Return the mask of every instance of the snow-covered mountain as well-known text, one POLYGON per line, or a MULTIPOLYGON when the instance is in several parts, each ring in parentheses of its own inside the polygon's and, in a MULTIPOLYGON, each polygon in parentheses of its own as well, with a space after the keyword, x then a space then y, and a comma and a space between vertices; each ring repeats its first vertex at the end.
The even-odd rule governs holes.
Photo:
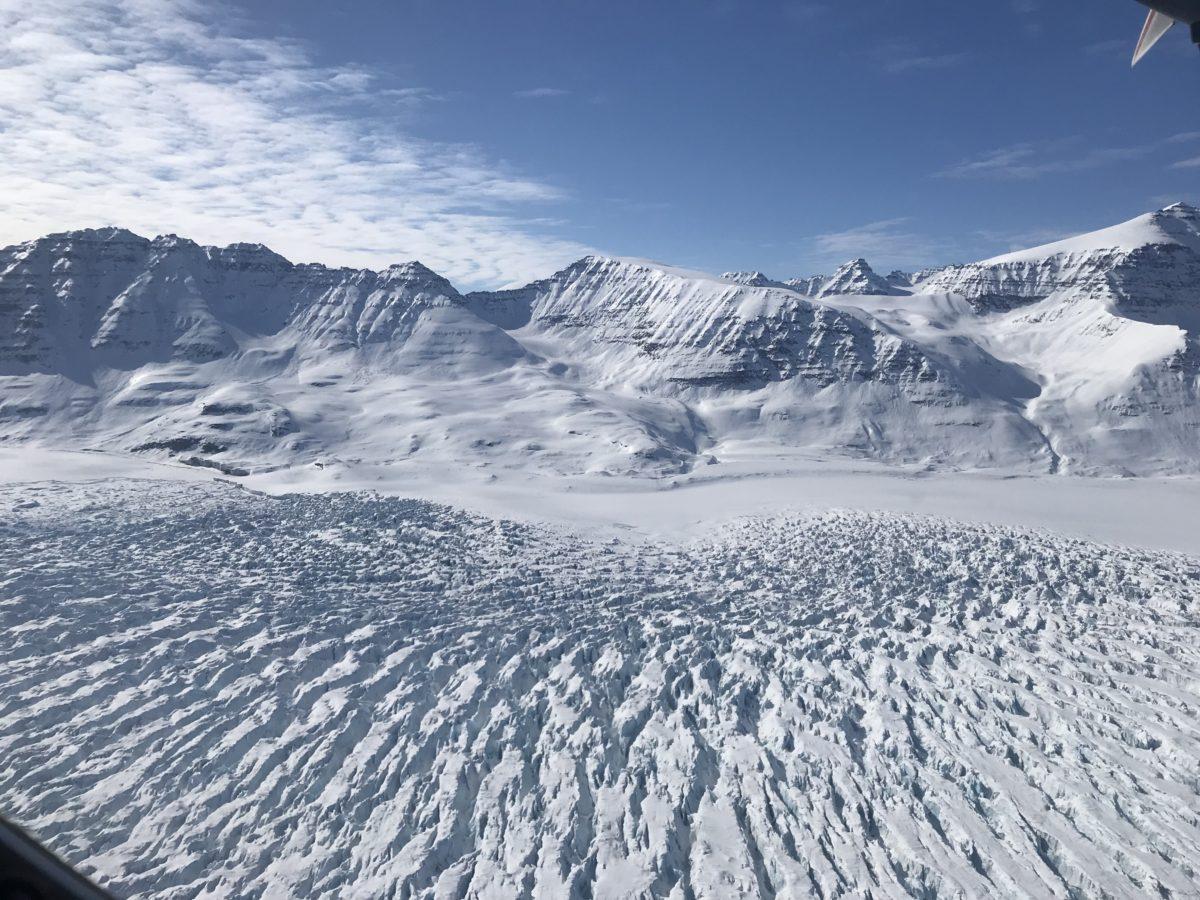
POLYGON ((1196 307, 1200 280, 1200 211, 1185 204, 1178 204, 1108 229, 965 266, 954 266, 938 271, 921 282, 922 291, 960 294, 989 309, 1022 304, 1067 292, 1148 307, 1181 306, 1196 307))
POLYGON ((788 279, 785 283, 788 287, 804 296, 813 297, 817 296, 821 291, 824 286, 829 280, 829 276, 823 275, 811 275, 811 276, 788 279))
POLYGON ((520 290, 461 295, 449 282, 415 262, 377 272, 293 264, 262 246, 202 247, 173 235, 149 240, 118 229, 63 233, 0 251, 0 440, 110 448, 179 458, 230 472, 347 459, 525 467, 555 471, 659 474, 684 470, 749 442, 931 465, 1088 473, 1200 472, 1198 382, 1200 375, 1200 211, 1178 205, 1081 238, 918 276, 878 276, 863 259, 850 262, 831 277, 784 283, 755 272, 713 276, 643 261, 589 257, 520 290))
POLYGON ((807 297, 858 295, 894 296, 909 293, 915 278, 910 274, 897 270, 884 277, 877 274, 865 259, 859 258, 842 265, 832 276, 814 275, 789 279, 781 285, 761 273, 748 273, 755 281, 743 280, 745 273, 735 273, 741 282, 758 286, 777 285, 787 287, 807 297))
POLYGON ((818 294, 819 297, 854 295, 881 296, 896 296, 908 293, 887 279, 878 275, 870 266, 865 259, 860 258, 845 264, 837 270, 831 278, 823 284, 818 294))
POLYGON ((898 478, 824 457, 833 453, 933 466, 1072 473, 1199 472, 1200 213, 1179 205, 1093 235, 975 264, 882 279, 861 260, 798 288, 757 273, 713 276, 639 260, 588 257, 520 290, 464 294, 417 262, 376 272, 293 264, 261 246, 202 247, 172 235, 150 240, 116 229, 59 234, 0 252, 0 443, 6 474, 0 545, 0 787, 7 814, 119 897, 695 898, 1194 897, 1200 887, 1196 762, 1200 755, 1200 561, 1162 536, 1190 535, 1196 479, 1108 482, 953 475, 898 478), (703 466, 697 477, 654 481, 494 478, 498 469, 663 475, 703 466), (41 450, 99 447, 263 477, 240 482, 114 456, 41 450), (430 499, 501 510, 500 517, 353 489, 408 490, 430 499), (900 513, 962 514, 973 524, 900 513), (1029 519, 1003 526, 1006 505, 1029 519))
POLYGON ((586 258, 549 279, 515 292, 468 297, 481 316, 509 329, 518 340, 567 361, 580 378, 611 393, 671 397, 687 405, 707 446, 766 438, 775 443, 831 451, 848 450, 885 459, 1042 469, 1050 465, 1043 436, 1023 418, 1010 397, 1033 389, 1024 376, 972 345, 932 349, 899 333, 868 310, 815 301, 782 288, 757 288, 643 261, 586 258))
POLYGON ((731 272, 723 274, 721 278, 751 287, 779 287, 788 288, 789 284, 776 281, 770 278, 761 272, 754 271, 752 272, 731 272))

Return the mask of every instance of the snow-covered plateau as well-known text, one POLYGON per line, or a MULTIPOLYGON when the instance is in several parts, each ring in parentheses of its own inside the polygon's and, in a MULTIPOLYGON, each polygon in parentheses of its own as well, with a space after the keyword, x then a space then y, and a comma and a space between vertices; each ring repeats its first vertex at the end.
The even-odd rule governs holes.
POLYGON ((120 898, 835 898, 1197 898, 1200 886, 1200 211, 1180 204, 1101 232, 971 265, 881 276, 859 258, 829 276, 707 275, 644 261, 590 257, 526 288, 465 294, 416 262, 376 272, 293 264, 261 246, 203 247, 174 236, 147 239, 116 229, 63 233, 0 251, 0 808, 120 898))

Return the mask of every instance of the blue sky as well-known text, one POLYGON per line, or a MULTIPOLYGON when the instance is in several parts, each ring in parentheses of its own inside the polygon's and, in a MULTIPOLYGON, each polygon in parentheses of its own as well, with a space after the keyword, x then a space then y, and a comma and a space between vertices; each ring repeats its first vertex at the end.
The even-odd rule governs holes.
POLYGON ((206 241, 260 240, 297 259, 375 265, 416 256, 466 286, 512 283, 543 274, 587 251, 648 257, 708 270, 761 269, 779 278, 827 270, 860 253, 882 269, 973 259, 1122 220, 1170 201, 1200 197, 1200 57, 1180 29, 1132 73, 1128 63, 1145 10, 1132 0, 1093 0, 1085 5, 1037 0, 878 0, 825 2, 714 0, 593 3, 580 0, 271 0, 219 4, 193 0, 100 0, 87 4, 47 0, 39 17, 12 0, 0 0, 0 129, 0 191, 21 198, 0 230, 6 240, 112 220, 144 232, 174 231, 206 241))

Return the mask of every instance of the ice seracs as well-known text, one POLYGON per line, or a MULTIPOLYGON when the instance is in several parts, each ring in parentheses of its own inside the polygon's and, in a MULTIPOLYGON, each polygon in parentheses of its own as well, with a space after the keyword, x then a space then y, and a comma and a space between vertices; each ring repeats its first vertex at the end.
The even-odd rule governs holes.
POLYGON ((428 503, 358 494, 256 496, 228 485, 104 481, 6 486, 0 540, 0 793, 10 814, 121 897, 723 898, 1194 897, 1200 890, 1200 830, 1194 801, 1200 744, 1200 565, 1194 557, 1105 546, 1024 530, 846 511, 753 519, 685 543, 599 540, 587 534, 484 518, 428 503))
MULTIPOLYGON (((1193 897, 1200 891, 1196 761, 1200 756, 1200 564, 1194 556, 1106 545, 1022 528, 816 507, 810 486, 819 482, 839 506, 879 504, 878 484, 913 495, 963 488, 972 517, 993 518, 985 496, 1021 507, 1035 492, 1082 488, 1150 508, 1180 481, 1133 484, 909 476, 932 467, 1089 474, 1200 473, 1200 214, 1181 204, 1105 231, 967 266, 881 278, 862 260, 810 282, 780 283, 758 273, 715 276, 644 260, 588 257, 522 289, 466 294, 415 261, 373 271, 294 264, 258 244, 204 247, 174 235, 149 240, 115 228, 68 233, 0 251, 0 443, 112 450, 183 462, 151 482, 104 477, 131 462, 72 453, 70 479, 4 484, 0 533, 0 788, 6 811, 120 896, 668 897, 1193 897), (787 449, 811 457, 809 481, 713 479, 754 510, 754 518, 714 525, 710 507, 682 539, 660 534, 637 518, 668 496, 664 518, 686 518, 730 492, 612 490, 613 474, 675 487, 693 466, 780 458, 787 449), (522 494, 564 510, 572 525, 520 524, 417 501, 336 490, 387 469, 454 491, 517 471, 491 495, 509 517, 522 494), (838 477, 833 453, 913 465, 902 478, 838 477), (200 475, 206 468, 236 476, 280 469, 256 482, 273 496, 200 475), (803 513, 763 513, 763 490, 806 504, 803 513), (529 471, 588 476, 527 490, 529 471), (605 500, 620 509, 603 528, 582 523, 605 500)), ((1077 493, 1057 524, 1092 512, 1077 493)))

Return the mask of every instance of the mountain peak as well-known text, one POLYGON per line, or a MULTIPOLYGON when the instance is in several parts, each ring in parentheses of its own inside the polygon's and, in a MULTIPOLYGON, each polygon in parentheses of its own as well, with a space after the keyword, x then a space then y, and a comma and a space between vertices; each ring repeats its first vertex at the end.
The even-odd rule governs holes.
POLYGON ((1186 203, 1177 203, 1163 209, 1141 215, 1117 225, 1027 249, 1019 250, 979 262, 980 267, 1041 260, 1053 257, 1078 257, 1089 254, 1112 252, 1129 253, 1148 246, 1181 245, 1200 250, 1200 210, 1186 203))
POLYGON ((861 257, 850 261, 841 266, 821 289, 818 296, 822 297, 848 295, 893 296, 905 293, 886 279, 876 273, 865 259, 861 257))
POLYGON ((1169 235, 1173 240, 1185 239, 1196 236, 1200 231, 1200 209, 1183 202, 1179 202, 1166 207, 1151 216, 1156 225, 1169 235))
POLYGON ((1200 472, 1190 429, 1200 416, 1192 391, 1179 391, 1180 374, 1190 386, 1198 370, 1187 333, 1197 319, 1194 286, 1200 282, 1200 235, 1194 206, 1177 204, 1106 230, 1001 261, 949 268, 936 276, 880 275, 860 256, 830 276, 789 281, 789 291, 756 270, 721 277, 642 259, 587 256, 549 278, 513 291, 459 295, 446 280, 416 260, 377 270, 292 265, 259 243, 203 248, 170 234, 150 240, 118 228, 75 231, 7 248, 0 265, 0 438, 54 441, 67 434, 125 451, 197 454, 200 464, 249 468, 294 464, 322 452, 445 455, 445 459, 524 462, 574 472, 686 472, 701 448, 727 441, 766 439, 905 462, 1086 471, 1200 472), (537 442, 533 455, 479 431, 481 424, 515 417, 537 442), (354 396, 378 373, 423 402, 395 403, 390 388, 379 391, 369 414, 354 396), (1155 455, 1141 463, 1127 440, 1133 415, 1137 428, 1155 435, 1155 455), (1047 300, 1057 315, 1029 320, 994 313, 1047 300), (451 428, 433 412, 442 397, 472 412, 451 428), (694 404, 715 402, 753 413, 702 417, 694 404), (324 421, 309 416, 318 395, 324 421), (1083 390, 1096 405, 1079 411, 1083 390), (834 302, 807 302, 801 297, 838 297, 834 302), (81 403, 93 411, 79 424, 81 403))
POLYGON ((187 238, 181 237, 173 233, 156 236, 151 243, 158 249, 173 249, 179 247, 185 247, 191 249, 199 247, 195 242, 187 238))
POLYGON ((571 280, 584 274, 609 276, 620 273, 623 277, 636 274, 641 275, 649 274, 656 277, 662 275, 694 281, 721 282, 722 278, 711 273, 672 265, 655 260, 632 257, 613 257, 598 255, 588 255, 556 273, 552 280, 571 280))
POLYGON ((1179 218, 1194 219, 1200 216, 1200 209, 1185 202, 1178 202, 1162 209, 1158 212, 1163 215, 1168 215, 1179 218))
POLYGON ((427 287, 452 297, 458 297, 458 292, 447 279, 418 261, 414 260, 391 265, 380 274, 385 281, 402 282, 419 287, 427 287))
POLYGON ((384 271, 388 273, 392 273, 414 277, 425 277, 440 278, 442 277, 419 261, 415 260, 395 263, 387 267, 384 271))
MULTIPOLYGON (((284 270, 293 268, 293 264, 284 257, 265 245, 258 243, 233 243, 223 247, 205 247, 204 251, 209 258, 222 264, 237 269, 284 270)), ((175 238, 180 244, 190 244, 190 242, 175 238)))
POLYGON ((753 287, 772 287, 779 286, 780 283, 770 278, 760 271, 750 271, 748 272, 730 272, 724 273, 721 277, 726 280, 733 281, 746 286, 753 287))

